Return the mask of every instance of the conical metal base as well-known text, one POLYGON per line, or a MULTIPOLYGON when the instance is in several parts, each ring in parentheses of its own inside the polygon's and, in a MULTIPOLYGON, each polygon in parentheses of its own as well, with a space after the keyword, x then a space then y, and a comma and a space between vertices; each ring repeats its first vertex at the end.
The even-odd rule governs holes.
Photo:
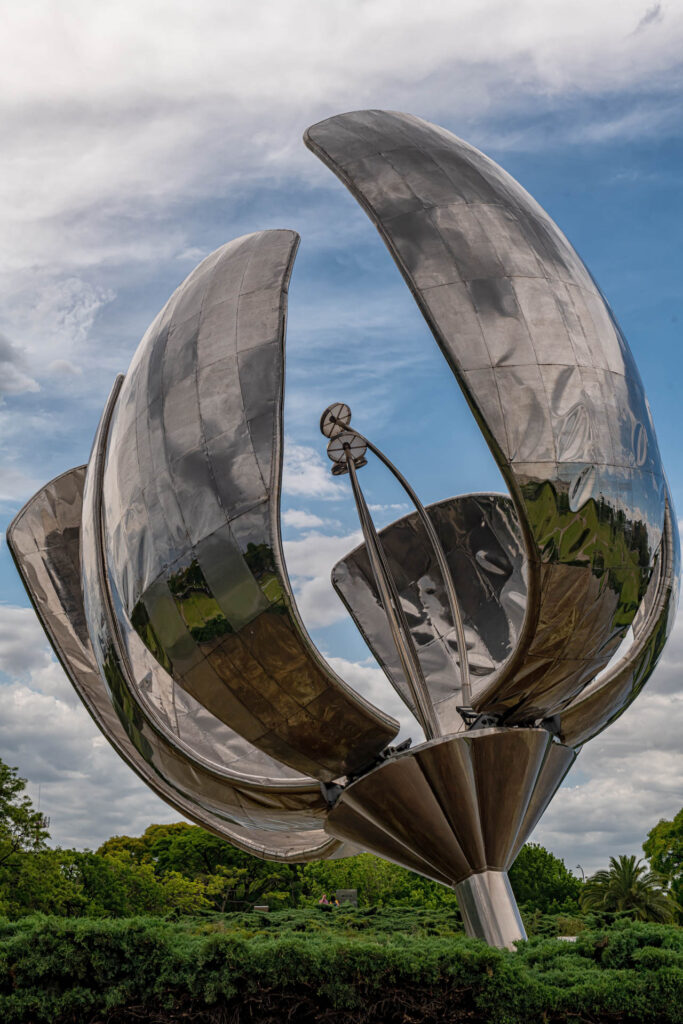
POLYGON ((545 729, 529 728, 475 730, 428 742, 391 758, 347 787, 327 817, 327 831, 432 879, 458 888, 466 931, 496 945, 508 945, 525 935, 505 873, 535 826, 575 758, 575 751, 557 742, 545 729))

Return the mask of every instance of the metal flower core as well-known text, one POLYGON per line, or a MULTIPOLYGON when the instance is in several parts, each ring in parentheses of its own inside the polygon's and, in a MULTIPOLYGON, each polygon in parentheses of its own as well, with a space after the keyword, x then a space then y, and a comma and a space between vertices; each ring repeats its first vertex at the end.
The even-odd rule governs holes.
MULTIPOLYGON (((526 192, 493 161, 443 129, 406 114, 364 111, 331 117, 306 131, 305 143, 342 181, 371 216, 411 290, 501 469, 510 494, 450 496, 424 509, 408 483, 372 442, 351 427, 350 409, 338 402, 324 413, 321 425, 336 472, 349 475, 366 540, 333 570, 333 583, 396 690, 426 728, 427 741, 410 749, 390 747, 399 724, 340 679, 315 649, 300 619, 284 565, 278 518, 281 483, 285 310, 298 236, 292 231, 266 231, 236 239, 207 257, 180 286, 145 334, 125 376, 116 380, 87 463, 49 482, 20 512, 8 530, 8 543, 46 633, 83 702, 116 750, 155 791, 187 817, 259 857, 294 861, 346 855, 364 848, 456 888, 468 933, 508 947, 525 933, 505 874, 584 743, 610 724, 635 698, 658 662, 676 611, 680 560, 674 514, 644 390, 627 343, 588 271, 558 228, 526 192), (393 470, 411 497, 416 511, 376 532, 355 475, 370 452, 393 470), (635 640, 621 659, 606 667, 631 626, 635 640)), ((445 495, 452 489, 447 456, 443 468, 445 495)))

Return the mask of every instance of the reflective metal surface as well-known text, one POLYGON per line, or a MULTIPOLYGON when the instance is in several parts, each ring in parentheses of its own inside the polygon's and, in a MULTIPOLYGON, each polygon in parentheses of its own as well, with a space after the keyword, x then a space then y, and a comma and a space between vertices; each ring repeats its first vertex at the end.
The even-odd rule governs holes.
MULTIPOLYGON (((511 500, 504 495, 464 495, 429 505, 427 510, 446 556, 449 571, 456 585, 463 616, 469 670, 475 692, 483 679, 502 669, 514 653, 522 625, 526 603, 525 561, 523 543, 511 500)), ((394 575, 404 611, 443 733, 458 732, 466 726, 457 709, 463 702, 457 640, 442 575, 432 547, 417 513, 411 513, 378 532, 394 575)), ((332 570, 332 582, 372 651, 406 705, 414 708, 386 623, 364 544, 339 561, 332 570)))
POLYGON ((468 935, 482 939, 490 945, 502 948, 514 949, 514 943, 527 937, 506 872, 486 871, 472 876, 455 886, 459 907, 468 935))
MULTIPOLYGON (((279 523, 286 297, 298 236, 291 231, 267 231, 234 240, 204 260, 174 294, 145 335, 124 378, 117 379, 98 429, 90 462, 48 483, 21 511, 8 531, 9 546, 50 642, 91 715, 121 756, 155 791, 184 815, 258 856, 288 861, 347 855, 363 847, 457 890, 467 930, 492 944, 509 946, 524 933, 505 874, 573 762, 578 748, 617 717, 639 693, 660 656, 677 607, 680 565, 678 534, 644 391, 628 347, 592 278, 560 231, 524 190, 490 160, 448 132, 409 115, 367 111, 338 116, 309 129, 305 141, 342 179, 374 220, 422 310, 504 474, 511 496, 476 494, 447 499, 403 518, 369 537, 386 564, 374 576, 365 545, 348 554, 333 570, 333 584, 404 702, 426 721, 431 712, 433 739, 412 749, 387 747, 399 724, 358 695, 326 666, 301 624, 283 562, 279 523), (417 658, 412 690, 384 612, 393 601, 398 632, 417 658), (631 625, 635 640, 624 656, 600 675, 631 625), (465 648, 472 685, 471 708, 463 690, 459 659, 465 648), (463 615, 464 643, 454 627, 456 605, 463 615), (377 579, 387 576, 396 590, 380 594, 377 579)), ((321 429, 341 456, 334 472, 355 474, 369 452, 393 464, 350 426, 350 409, 336 402, 339 423, 324 415, 321 429), (344 455, 343 430, 361 446, 352 462, 344 455)))
POLYGON ((291 792, 273 791, 266 786, 239 788, 225 772, 187 763, 163 737, 148 727, 139 711, 135 718, 137 728, 131 740, 114 710, 95 660, 87 630, 82 598, 79 548, 85 466, 64 473, 40 490, 15 518, 8 531, 8 543, 24 583, 57 656, 91 716, 117 752, 157 794, 177 809, 180 813, 252 854, 270 859, 298 861, 330 856, 344 849, 322 832, 323 805, 317 785, 291 792), (274 832, 237 823, 255 820, 269 828, 279 823, 279 831, 274 832))
POLYGON ((462 388, 510 488, 526 546, 527 606, 517 648, 502 670, 480 680, 472 701, 475 709, 502 714, 508 723, 531 721, 559 712, 605 667, 637 613, 652 574, 664 522, 664 482, 656 437, 640 378, 627 345, 607 305, 579 257, 549 217, 509 175, 482 154, 443 129, 407 114, 362 111, 333 117, 307 130, 304 141, 342 180, 374 220, 462 388))
MULTIPOLYGON (((293 232, 273 231, 239 238, 205 259, 173 296, 142 340, 113 411, 102 483, 102 548, 107 553, 106 578, 117 629, 130 663, 140 663, 132 685, 146 672, 141 643, 174 681, 164 692, 158 686, 152 699, 167 721, 175 719, 177 693, 186 705, 188 696, 244 739, 244 744, 233 743, 234 770, 271 775, 273 759, 298 771, 330 781, 370 761, 394 735, 398 726, 347 687, 316 653, 297 615, 282 560, 277 513, 280 490, 285 300, 298 238, 293 232), (270 756, 258 762, 257 749, 270 756)), ((207 735, 203 753, 210 758, 213 745, 207 735)))
POLYGON ((405 862, 399 850, 422 863, 421 873, 453 885, 484 869, 508 870, 515 852, 528 836, 523 834, 528 809, 538 787, 553 794, 576 757, 574 750, 558 743, 545 729, 503 729, 489 728, 434 740, 390 757, 384 763, 347 786, 328 815, 326 828, 332 835, 355 842, 392 861, 405 862))
POLYGON ((385 623, 389 627, 393 648, 400 662, 404 682, 407 686, 410 697, 411 707, 427 738, 431 739, 442 734, 433 706, 426 681, 396 585, 357 479, 355 461, 350 448, 347 454, 347 465, 364 538, 366 553, 384 615, 385 623))
POLYGON ((680 538, 668 495, 664 532, 655 570, 648 591, 633 625, 633 642, 627 653, 581 693, 565 710, 561 718, 562 740, 576 748, 591 739, 614 721, 636 698, 656 667, 674 623, 678 604, 680 581, 680 538))

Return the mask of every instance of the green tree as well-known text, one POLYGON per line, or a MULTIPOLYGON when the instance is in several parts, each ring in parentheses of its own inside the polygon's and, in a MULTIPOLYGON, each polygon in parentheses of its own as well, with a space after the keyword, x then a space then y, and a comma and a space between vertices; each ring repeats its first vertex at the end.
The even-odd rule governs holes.
POLYGON ((665 923, 673 921, 676 907, 665 891, 666 880, 662 875, 648 870, 645 864, 634 856, 622 855, 618 858, 610 857, 610 869, 599 871, 588 879, 583 888, 580 899, 581 906, 584 910, 601 912, 610 915, 619 914, 632 917, 638 920, 665 923))
POLYGON ((73 868, 73 851, 51 850, 47 849, 33 852, 19 853, 14 856, 12 870, 4 875, 0 889, 0 911, 11 919, 39 912, 59 916, 74 916, 89 912, 88 901, 84 896, 78 875, 73 868))
POLYGON ((188 879, 202 882, 215 910, 220 910, 241 908, 259 902, 276 903, 282 905, 296 905, 302 887, 298 866, 270 862, 250 855, 197 826, 185 825, 165 833, 157 826, 158 831, 146 830, 145 837, 150 833, 149 853, 158 876, 163 879, 170 872, 176 872, 188 879))
POLYGON ((145 833, 145 837, 149 837, 150 853, 159 874, 174 870, 179 872, 190 878, 214 875, 219 867, 226 868, 240 867, 251 868, 254 875, 264 868, 271 870, 273 865, 249 856, 227 842, 197 826, 183 824, 165 832, 164 826, 151 826, 145 833))
POLYGON ((191 826, 183 822, 168 824, 151 824, 145 831, 142 836, 134 837, 125 835, 111 837, 102 844, 96 852, 101 856, 118 856, 122 854, 127 854, 138 863, 150 862, 156 864, 161 852, 169 846, 177 835, 181 835, 192 830, 203 831, 195 826, 191 826))
POLYGON ((582 884, 566 867, 564 862, 539 844, 525 844, 509 871, 510 883, 518 903, 528 909, 546 914, 576 911, 582 884))
POLYGON ((669 882, 671 893, 678 905, 677 912, 679 920, 683 920, 683 807, 671 821, 663 819, 648 832, 648 837, 643 845, 643 849, 653 869, 665 877, 669 882))
POLYGON ((204 897, 215 910, 222 911, 244 907, 260 901, 287 906, 298 904, 302 888, 299 866, 269 862, 250 855, 197 826, 181 823, 168 825, 150 825, 141 837, 118 836, 108 840, 98 849, 98 856, 117 859, 128 857, 140 866, 149 867, 161 883, 171 874, 181 876, 188 881, 202 886, 204 897))
POLYGON ((40 812, 35 810, 29 797, 24 794, 26 780, 18 776, 16 768, 11 768, 0 760, 0 868, 7 869, 16 859, 16 855, 23 852, 33 852, 44 849, 49 836, 46 819, 40 812))
POLYGON ((304 891, 309 901, 316 902, 322 893, 334 893, 337 889, 354 888, 358 890, 358 902, 360 907, 410 907, 426 909, 457 908, 457 900, 453 891, 440 883, 433 882, 404 868, 384 860, 369 853, 363 853, 356 856, 337 860, 311 862, 300 869, 304 883, 304 891))

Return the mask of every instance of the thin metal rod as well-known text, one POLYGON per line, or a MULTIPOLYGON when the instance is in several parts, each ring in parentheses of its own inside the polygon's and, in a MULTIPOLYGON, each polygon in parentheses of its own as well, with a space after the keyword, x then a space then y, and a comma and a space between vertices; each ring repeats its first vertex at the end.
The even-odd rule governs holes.
POLYGON ((458 648, 463 703, 465 707, 471 706, 472 695, 466 642, 462 614, 445 553, 430 517, 416 494, 406 479, 397 468, 381 450, 355 428, 349 426, 345 428, 349 433, 355 433, 392 473, 409 496, 426 531, 442 575, 457 640, 458 648))
POLYGON ((394 580, 359 484, 352 455, 348 450, 346 456, 353 493, 370 563, 383 607, 389 624, 392 636, 415 707, 416 713, 427 739, 434 739, 442 734, 411 634, 394 580))

